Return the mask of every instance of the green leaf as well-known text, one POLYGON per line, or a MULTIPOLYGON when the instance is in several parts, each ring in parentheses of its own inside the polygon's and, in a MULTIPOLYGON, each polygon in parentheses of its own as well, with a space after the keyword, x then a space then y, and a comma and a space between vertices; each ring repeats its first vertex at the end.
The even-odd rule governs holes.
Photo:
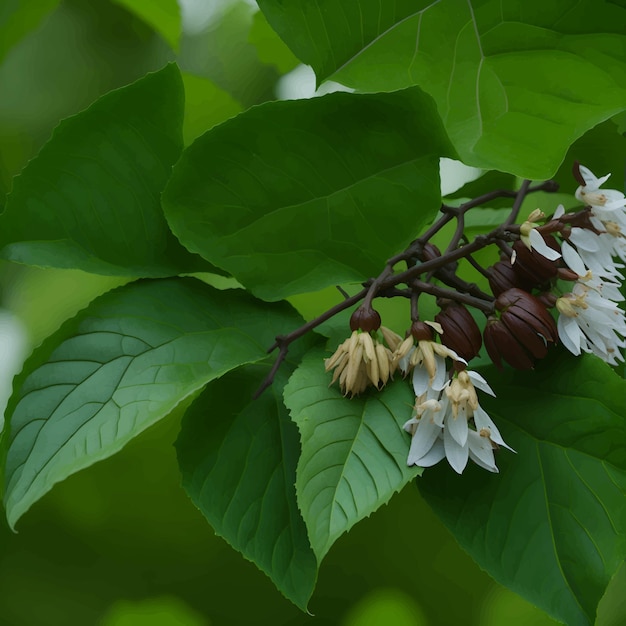
POLYGON ((344 398, 336 386, 329 387, 330 374, 324 371, 324 351, 311 351, 295 371, 285 389, 285 402, 300 431, 302 450, 297 469, 296 488, 298 503, 307 528, 313 550, 320 562, 338 537, 347 531, 357 522, 375 511, 418 474, 420 470, 406 465, 410 439, 401 427, 410 417, 414 396, 406 381, 397 381, 382 392, 373 391, 352 399, 344 398))
POLYGON ((0 256, 11 261, 33 265, 81 269, 89 272, 109 275, 163 276, 211 268, 198 257, 190 255, 173 236, 162 214, 160 195, 182 148, 181 130, 184 100, 180 74, 175 64, 169 66, 130 85, 106 94, 83 112, 62 122, 39 154, 14 181, 4 212, 0 217, 0 256))
POLYGON ((597 619, 594 626, 622 626, 626 621, 626 598, 623 591, 626 587, 626 560, 619 568, 608 586, 606 592, 598 606, 597 619))
POLYGON ((254 14, 252 25, 249 32, 248 41, 256 48, 259 59, 262 63, 275 66, 280 74, 284 74, 295 68, 299 63, 299 61, 271 27, 262 12, 259 11, 254 14))
POLYGON ((338 93, 306 101, 271 102, 249 110, 209 131, 183 152, 163 196, 164 208, 172 229, 187 248, 232 274, 259 297, 272 300, 378 274, 385 259, 406 246, 440 208, 439 156, 452 153, 431 99, 417 88, 391 94, 362 95, 338 93))
POLYGON ((491 475, 473 465, 458 479, 444 465, 428 470, 418 482, 421 492, 464 549, 499 582, 515 591, 570 626, 593 624, 597 606, 611 578, 626 555, 626 382, 614 374, 608 366, 593 356, 573 358, 568 354, 559 354, 538 366, 535 372, 496 372, 492 367, 486 376, 499 398, 482 397, 481 402, 517 455, 505 452, 498 455, 499 475, 491 475))
POLYGON ((13 528, 22 514, 57 483, 75 472, 117 452, 130 440, 152 424, 166 416, 184 399, 233 368, 263 359, 275 335, 299 325, 299 317, 288 304, 266 305, 240 290, 219 291, 193 278, 137 282, 110 292, 97 299, 37 348, 14 383, 14 392, 7 411, 8 425, 3 434, 3 446, 7 453, 4 499, 9 523, 13 528))
MULTIPOLYGON (((270 365, 250 365, 239 369, 210 385, 194 403, 185 416, 176 446, 185 490, 218 534, 266 573, 281 592, 301 609, 305 611, 317 579, 317 561, 308 541, 306 528, 297 506, 295 489, 296 469, 300 446, 297 428, 290 419, 282 400, 282 391, 293 365, 284 362, 271 387, 255 400, 250 398, 269 371, 270 365)), ((295 346, 300 354, 303 346, 295 346)))
POLYGON ((180 11, 177 0, 150 0, 150 2, 145 2, 145 0, 112 0, 117 4, 122 6, 132 13, 136 15, 147 24, 155 31, 160 34, 163 38, 174 51, 178 51, 181 32, 181 18, 180 11))
POLYGON ((185 92, 185 113, 183 125, 183 135, 186 146, 210 128, 239 113, 242 109, 241 105, 228 94, 206 78, 183 72, 182 74, 185 92))
POLYGON ((271 24, 303 62, 312 64, 320 81, 327 77, 363 91, 390 91, 418 84, 433 97, 452 141, 465 163, 488 169, 496 169, 533 179, 549 178, 557 169, 571 143, 588 129, 626 109, 625 9, 597 0, 566 1, 520 0, 445 0, 413 2, 402 0, 387 3, 383 10, 378 0, 362 0, 352 3, 324 0, 314 3, 302 0, 286 3, 279 0, 260 0, 259 4, 271 24))
POLYGON ((560 185, 562 191, 569 193, 573 196, 578 185, 572 174, 573 161, 578 161, 599 176, 610 173, 612 177, 602 186, 622 191, 626 190, 626 172, 624 166, 624 155, 626 155, 626 136, 620 133, 614 120, 609 120, 588 131, 569 148, 567 157, 554 178, 560 185))
POLYGON ((21 0, 4 0, 0 5, 0 63, 12 48, 16 44, 25 36, 37 27, 44 17, 54 9, 59 4, 59 0, 39 0, 35 2, 25 2, 21 0))

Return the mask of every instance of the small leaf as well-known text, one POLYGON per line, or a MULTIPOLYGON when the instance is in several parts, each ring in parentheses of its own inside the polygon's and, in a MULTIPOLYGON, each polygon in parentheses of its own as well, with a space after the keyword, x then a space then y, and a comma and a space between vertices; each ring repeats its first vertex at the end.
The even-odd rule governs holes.
POLYGON ((75 472, 117 452, 129 441, 152 424, 166 416, 183 400, 212 380, 241 365, 262 360, 275 335, 299 325, 299 317, 288 304, 270 305, 259 302, 242 291, 218 291, 193 278, 137 282, 110 292, 97 299, 37 348, 14 383, 14 392, 7 410, 8 424, 3 434, 2 446, 7 452, 4 499, 9 523, 13 528, 22 514, 57 483, 75 472))
POLYGON ((365 95, 337 93, 307 101, 271 102, 249 110, 209 131, 184 151, 163 196, 166 218, 185 247, 232 274, 259 297, 274 300, 377 274, 387 258, 405 247, 440 207, 439 156, 451 151, 431 99, 417 88, 396 93, 365 95))
POLYGON ((540 364, 534 372, 497 372, 492 367, 486 375, 498 398, 483 396, 481 402, 518 455, 498 454, 499 475, 491 475, 476 467, 469 467, 461 477, 452 476, 449 469, 443 465, 427 471, 418 482, 421 492, 464 549, 499 582, 515 591, 570 626, 585 626, 593 624, 597 606, 611 578, 626 556, 626 382, 614 374, 608 366, 593 356, 573 358, 565 353, 540 364))
POLYGON ((107 275, 164 276, 212 268, 198 257, 189 254, 172 235, 162 214, 160 195, 182 148, 183 89, 179 71, 173 64, 130 85, 106 94, 84 111, 62 122, 42 150, 15 179, 4 212, 0 217, 0 256, 11 261, 33 265, 77 269, 107 275))
POLYGON ((625 9, 608 2, 585 0, 576 3, 527 0, 522 4, 517 0, 398 0, 381 5, 380 0, 362 0, 352 4, 328 0, 312 3, 307 0, 260 0, 259 4, 271 25, 304 63, 312 64, 319 81, 329 78, 363 91, 389 91, 419 85, 433 97, 453 144, 466 164, 489 169, 496 169, 537 180, 551 177, 562 161, 570 144, 588 129, 626 109, 625 9))
MULTIPOLYGON (((250 398, 270 369, 269 365, 251 365, 243 367, 210 384, 185 415, 180 435, 176 444, 184 488, 218 534, 266 573, 281 592, 301 609, 305 611, 317 577, 317 561, 310 546, 305 525, 297 506, 295 489, 296 467, 300 447, 297 429, 289 417, 282 400, 282 390, 293 365, 284 362, 271 387, 255 400, 250 398)), ((294 346, 301 354, 302 346, 294 346)))
POLYGON ((397 381, 381 392, 374 391, 352 399, 344 398, 336 386, 329 387, 330 375, 324 371, 324 353, 318 350, 310 352, 295 371, 285 389, 285 402, 300 431, 302 451, 297 470, 296 488, 298 503, 307 527, 312 547, 319 563, 338 537, 350 529, 356 522, 368 516, 386 502, 419 473, 420 469, 406 465, 411 438, 401 429, 404 422, 410 418, 414 396, 406 381, 397 381))
POLYGON ((117 4, 124 6, 127 10, 136 15, 164 38, 164 39, 174 51, 178 51, 181 32, 181 19, 180 10, 177 0, 151 0, 148 3, 143 0, 112 0, 117 4))

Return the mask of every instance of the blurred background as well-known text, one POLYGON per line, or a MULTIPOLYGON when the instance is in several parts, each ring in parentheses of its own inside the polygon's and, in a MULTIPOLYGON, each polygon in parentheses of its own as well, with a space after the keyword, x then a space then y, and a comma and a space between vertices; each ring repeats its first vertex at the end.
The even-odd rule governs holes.
MULTIPOLYGON (((3 522, 0 532, 0 626, 195 626, 251 624, 297 624, 355 626, 501 626, 546 626, 557 623, 488 578, 458 546, 411 486, 337 542, 321 568, 318 587, 309 606, 313 617, 301 613, 279 594, 267 578, 215 534, 181 489, 173 445, 181 415, 171 415, 116 456, 79 473, 56 487, 18 523, 18 534, 11 533, 3 522)), ((175 59, 184 73, 186 100, 185 143, 249 106, 271 99, 313 97, 316 86, 311 68, 300 65, 265 22, 255 3, 245 0, 87 0, 0 0, 0 208, 13 178, 38 151, 61 119, 80 111, 106 91, 127 84, 175 59)), ((7 402, 11 377, 31 349, 97 295, 125 281, 73 271, 44 270, 0 263, 0 406, 7 402)), ((315 296, 317 308, 331 294, 315 296)), ((295 302, 306 312, 309 301, 295 302)), ((329 83, 322 92, 341 87, 329 83)), ((462 171, 469 179, 477 173, 462 171)))

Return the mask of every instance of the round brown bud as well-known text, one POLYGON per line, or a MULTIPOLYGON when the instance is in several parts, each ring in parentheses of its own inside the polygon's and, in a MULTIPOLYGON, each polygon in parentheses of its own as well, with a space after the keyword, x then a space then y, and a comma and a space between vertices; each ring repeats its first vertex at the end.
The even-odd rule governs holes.
POLYGON ((433 330, 429 325, 423 322, 419 321, 414 321, 411 326, 410 331, 411 334, 416 341, 420 341, 424 340, 431 341, 434 335, 433 330))
POLYGON ((371 308, 364 308, 361 306, 355 310, 351 316, 350 321, 350 327, 352 331, 359 330, 366 332, 378 330, 381 325, 381 318, 378 312, 371 308))
POLYGON ((467 309, 463 305, 453 302, 449 302, 435 317, 435 321, 440 324, 443 330, 441 337, 441 342, 446 346, 457 353, 460 357, 469 362, 473 358, 478 354, 482 345, 482 339, 480 330, 474 319, 467 309))

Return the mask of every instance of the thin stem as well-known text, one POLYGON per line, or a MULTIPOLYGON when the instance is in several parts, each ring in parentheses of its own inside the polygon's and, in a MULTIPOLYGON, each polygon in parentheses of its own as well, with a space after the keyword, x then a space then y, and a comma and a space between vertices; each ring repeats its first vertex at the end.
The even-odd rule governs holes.
POLYGON ((444 288, 419 280, 414 280, 410 285, 418 291, 439 297, 448 299, 477 308, 487 313, 493 313, 495 299, 491 297, 489 301, 484 300, 467 294, 462 294, 456 291, 444 288))
POLYGON ((522 205, 523 201, 528 193, 530 186, 531 180, 525 179, 522 184, 519 191, 512 208, 511 212, 508 217, 504 222, 503 226, 507 226, 514 223, 516 220, 522 205))
POLYGON ((273 345, 268 349, 268 353, 279 347, 279 353, 268 375, 254 395, 256 399, 272 382, 276 373, 287 355, 290 344, 335 315, 364 299, 363 306, 370 307, 374 297, 411 297, 411 319, 417 319, 417 302, 420 292, 454 300, 489 313, 493 312, 493 298, 479 289, 476 285, 468 283, 457 277, 454 265, 460 258, 465 258, 480 271, 486 272, 476 264, 470 255, 495 242, 509 257, 513 250, 505 243, 517 237, 520 229, 513 224, 518 214, 524 197, 531 192, 543 191, 554 192, 559 186, 551 180, 530 188, 530 181, 525 180, 519 191, 498 190, 484 194, 465 203, 458 208, 442 205, 441 210, 442 214, 423 235, 414 240, 404 251, 390 258, 379 276, 364 283, 364 288, 351 297, 338 286, 345 299, 319 316, 286 335, 277 336, 273 345), (514 197, 515 201, 506 222, 486 235, 479 235, 471 243, 457 247, 463 237, 464 213, 495 198, 514 197), (454 236, 445 253, 440 256, 412 266, 413 259, 420 259, 426 243, 454 217, 458 220, 454 236), (433 285, 428 280, 434 275, 443 282, 462 291, 457 291, 433 285), (394 275, 393 269, 396 264, 405 260, 408 268, 394 275), (399 284, 406 284, 411 290, 398 289, 399 284), (428 275, 426 281, 418 278, 424 274, 428 275))
POLYGON ((467 255, 469 256, 465 257, 468 262, 480 273, 484 276, 489 279, 491 275, 491 274, 488 269, 482 267, 471 255, 467 255))

